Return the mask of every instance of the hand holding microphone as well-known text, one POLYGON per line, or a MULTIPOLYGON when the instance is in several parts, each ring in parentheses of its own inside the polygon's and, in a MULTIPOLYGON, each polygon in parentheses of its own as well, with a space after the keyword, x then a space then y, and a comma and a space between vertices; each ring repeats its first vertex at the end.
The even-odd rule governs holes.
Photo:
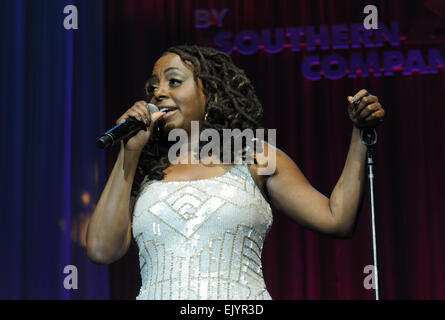
POLYGON ((97 141, 97 147, 104 149, 115 145, 124 139, 131 137, 124 146, 127 151, 141 151, 149 139, 151 135, 154 125, 165 113, 160 111, 154 104, 148 104, 144 101, 138 101, 121 116, 116 122, 116 126, 102 135, 97 141))

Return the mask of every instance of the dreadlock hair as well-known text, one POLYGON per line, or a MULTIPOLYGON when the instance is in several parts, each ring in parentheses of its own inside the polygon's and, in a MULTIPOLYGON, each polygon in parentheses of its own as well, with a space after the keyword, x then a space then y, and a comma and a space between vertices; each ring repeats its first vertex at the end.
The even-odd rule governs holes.
MULTIPOLYGON (((223 129, 238 129, 242 131, 249 128, 254 130, 260 128, 263 112, 262 106, 256 94, 253 86, 243 70, 235 66, 230 57, 224 53, 212 48, 193 45, 181 45, 171 47, 164 52, 163 56, 169 53, 176 53, 184 63, 192 64, 195 83, 200 78, 206 99, 205 110, 207 114, 202 126, 202 130, 209 128, 215 129, 221 134, 223 129)), ((168 145, 163 138, 159 123, 157 123, 154 128, 150 139, 143 148, 136 171, 132 187, 132 196, 137 196, 141 184, 144 179, 153 180, 162 180, 165 174, 163 171, 170 165, 168 159, 168 145)), ((146 98, 149 103, 155 94, 150 88, 150 84, 148 80, 145 86, 146 98)), ((231 159, 235 159, 233 153, 231 159)))

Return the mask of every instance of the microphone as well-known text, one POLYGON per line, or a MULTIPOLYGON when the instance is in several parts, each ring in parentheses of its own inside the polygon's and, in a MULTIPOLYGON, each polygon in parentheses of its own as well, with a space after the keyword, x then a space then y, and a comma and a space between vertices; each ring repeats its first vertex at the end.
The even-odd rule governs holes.
MULTIPOLYGON (((145 131, 151 122, 150 116, 148 120, 148 124, 145 124, 144 122, 137 120, 133 117, 130 117, 125 120, 113 128, 106 132, 97 140, 96 145, 98 148, 105 149, 113 146, 120 142, 123 139, 130 138, 134 135, 141 130, 145 131)), ((159 111, 158 107, 153 104, 147 104, 151 114, 159 111)))

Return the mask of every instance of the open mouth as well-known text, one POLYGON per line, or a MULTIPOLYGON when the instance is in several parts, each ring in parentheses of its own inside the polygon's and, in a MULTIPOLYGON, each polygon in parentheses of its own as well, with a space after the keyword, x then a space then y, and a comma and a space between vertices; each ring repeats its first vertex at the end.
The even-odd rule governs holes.
POLYGON ((165 112, 166 113, 164 117, 164 119, 168 117, 175 112, 178 108, 174 107, 164 107, 160 108, 160 110, 161 112, 165 112))

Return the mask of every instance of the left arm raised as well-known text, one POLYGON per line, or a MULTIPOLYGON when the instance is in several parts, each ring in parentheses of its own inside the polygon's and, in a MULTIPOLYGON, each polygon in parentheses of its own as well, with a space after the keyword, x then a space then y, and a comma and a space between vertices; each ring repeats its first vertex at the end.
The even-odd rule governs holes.
POLYGON ((312 187, 299 168, 286 154, 268 145, 264 145, 268 152, 276 152, 275 174, 263 178, 262 189, 266 188, 270 200, 275 207, 297 223, 305 227, 321 233, 337 237, 347 238, 352 236, 354 229, 358 211, 363 197, 366 179, 365 168, 366 147, 360 142, 360 128, 369 127, 375 127, 383 121, 385 113, 377 97, 371 95, 364 89, 358 92, 354 97, 348 97, 349 104, 348 109, 349 116, 354 124, 349 150, 347 155, 346 162, 340 177, 329 198, 325 196, 312 187))
POLYGON ((364 190, 366 182, 366 165, 365 161, 366 153, 366 148, 361 142, 359 128, 353 127, 351 141, 345 165, 339 179, 330 196, 329 200, 331 212, 337 222, 340 234, 348 236, 352 236, 357 214, 364 194, 364 190))
POLYGON ((361 143, 358 129, 354 127, 349 151, 343 171, 330 197, 326 197, 312 186, 295 163, 287 155, 271 146, 266 145, 267 153, 276 151, 276 169, 274 174, 267 178, 265 185, 271 202, 278 210, 300 225, 304 227, 326 235, 343 238, 351 236, 360 202, 363 195, 365 176, 364 164, 366 149, 361 143))

